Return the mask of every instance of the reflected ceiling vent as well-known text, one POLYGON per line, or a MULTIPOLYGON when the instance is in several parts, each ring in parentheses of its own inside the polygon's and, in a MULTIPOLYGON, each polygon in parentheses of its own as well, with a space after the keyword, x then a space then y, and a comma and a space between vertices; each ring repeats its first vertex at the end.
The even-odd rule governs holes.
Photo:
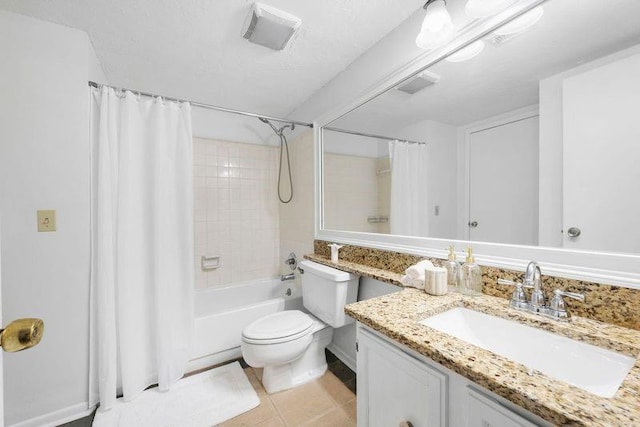
POLYGON ((293 15, 270 6, 259 3, 253 3, 250 11, 245 21, 242 32, 243 37, 253 43, 267 47, 274 50, 283 50, 296 33, 301 24, 301 20, 293 15))
POLYGON ((402 92, 412 95, 436 83, 440 80, 440 76, 434 73, 428 71, 424 71, 397 86, 396 89, 402 92))

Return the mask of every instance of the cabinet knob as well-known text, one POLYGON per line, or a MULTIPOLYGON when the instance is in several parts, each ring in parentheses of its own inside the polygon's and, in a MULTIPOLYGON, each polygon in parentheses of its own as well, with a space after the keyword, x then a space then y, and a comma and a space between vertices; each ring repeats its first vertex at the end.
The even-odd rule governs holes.
POLYGON ((413 427, 413 424, 409 421, 403 421, 399 423, 399 427, 413 427))

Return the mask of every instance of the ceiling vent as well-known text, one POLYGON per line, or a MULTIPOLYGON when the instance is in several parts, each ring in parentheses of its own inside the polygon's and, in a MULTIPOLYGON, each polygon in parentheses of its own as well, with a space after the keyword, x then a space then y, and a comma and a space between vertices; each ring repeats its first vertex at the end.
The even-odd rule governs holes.
POLYGON ((284 49, 300 27, 301 23, 300 19, 288 13, 267 5, 254 2, 245 21, 242 32, 243 37, 253 43, 267 47, 274 50, 280 50, 284 49))
POLYGON ((396 89, 402 92, 412 95, 436 83, 440 80, 440 76, 431 72, 425 71, 420 73, 412 78, 400 84, 396 89))

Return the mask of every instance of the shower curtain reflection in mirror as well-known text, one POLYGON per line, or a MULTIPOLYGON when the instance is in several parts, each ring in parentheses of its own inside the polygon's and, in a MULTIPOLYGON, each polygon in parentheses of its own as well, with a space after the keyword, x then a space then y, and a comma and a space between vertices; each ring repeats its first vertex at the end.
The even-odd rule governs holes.
POLYGON ((411 143, 396 140, 389 142, 389 149, 391 169, 390 234, 427 237, 429 233, 429 212, 427 188, 428 184, 427 169, 427 145, 423 143, 411 143))

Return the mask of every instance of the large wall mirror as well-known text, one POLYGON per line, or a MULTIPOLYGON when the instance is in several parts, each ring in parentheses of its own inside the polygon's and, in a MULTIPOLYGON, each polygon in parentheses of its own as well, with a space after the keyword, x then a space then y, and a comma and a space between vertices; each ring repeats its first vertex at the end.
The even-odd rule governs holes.
MULTIPOLYGON (((575 0, 550 0, 542 2, 529 2, 526 13, 476 38, 468 47, 447 56, 392 87, 325 124, 320 132, 321 175, 320 228, 326 236, 366 236, 365 241, 395 241, 386 235, 412 237, 418 246, 436 247, 443 244, 438 239, 488 244, 484 248, 519 247, 553 249, 554 253, 589 254, 607 254, 607 259, 624 258, 627 266, 640 262, 640 71, 640 1, 634 0, 607 2, 575 0)), ((459 28, 473 24, 462 12, 453 18, 459 28)), ((449 8, 463 12, 465 0, 448 0, 449 8)), ((638 268, 630 267, 630 272, 639 273, 638 268)))

